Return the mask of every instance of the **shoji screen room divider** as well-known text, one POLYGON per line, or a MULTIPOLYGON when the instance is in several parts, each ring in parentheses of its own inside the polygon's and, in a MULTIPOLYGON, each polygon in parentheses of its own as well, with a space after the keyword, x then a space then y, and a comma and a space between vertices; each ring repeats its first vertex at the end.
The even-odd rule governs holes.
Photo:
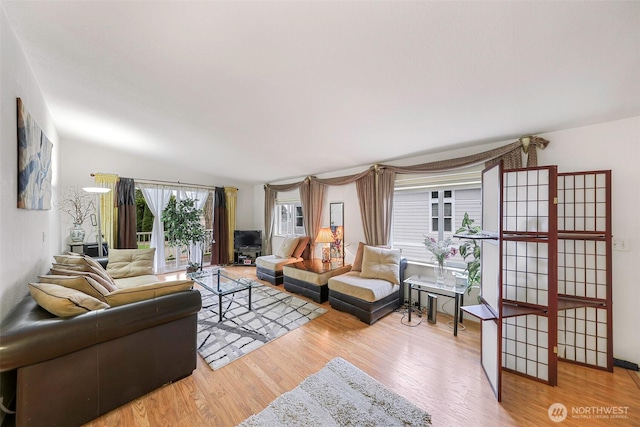
POLYGON ((613 361, 612 353, 611 272, 610 171, 583 172, 558 174, 556 166, 506 170, 497 165, 483 171, 483 210, 481 304, 462 308, 482 320, 482 365, 498 400, 501 400, 502 369, 552 385, 557 385, 557 358, 612 371, 613 361))

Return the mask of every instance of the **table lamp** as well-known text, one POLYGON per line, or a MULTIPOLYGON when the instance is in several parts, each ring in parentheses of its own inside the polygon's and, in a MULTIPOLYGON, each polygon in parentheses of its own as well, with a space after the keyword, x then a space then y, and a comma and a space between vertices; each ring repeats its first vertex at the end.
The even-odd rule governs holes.
POLYGON ((326 263, 330 262, 331 258, 330 253, 330 245, 334 240, 334 236, 329 227, 322 227, 315 240, 316 243, 323 243, 322 252, 322 262, 326 263))

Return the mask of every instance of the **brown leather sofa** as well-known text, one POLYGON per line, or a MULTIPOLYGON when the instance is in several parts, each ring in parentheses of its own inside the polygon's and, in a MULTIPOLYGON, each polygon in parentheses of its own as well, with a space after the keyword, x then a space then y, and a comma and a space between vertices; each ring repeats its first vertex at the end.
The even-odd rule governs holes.
POLYGON ((16 375, 15 426, 73 426, 85 423, 157 388, 190 375, 196 366, 197 314, 201 307, 200 293, 196 290, 187 290, 147 300, 90 312, 69 318, 58 318, 41 308, 29 294, 9 313, 0 326, 0 371, 5 375, 16 375))

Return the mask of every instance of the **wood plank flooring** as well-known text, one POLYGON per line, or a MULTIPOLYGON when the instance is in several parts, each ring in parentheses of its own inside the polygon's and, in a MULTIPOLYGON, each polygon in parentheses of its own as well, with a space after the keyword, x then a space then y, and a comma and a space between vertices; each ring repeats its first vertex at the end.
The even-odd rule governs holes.
MULTIPOLYGON (((350 315, 331 309, 328 303, 324 303, 328 313, 214 372, 200 357, 192 376, 154 391, 87 424, 91 427, 114 426, 234 426, 252 414, 260 411, 281 394, 294 388, 306 377, 319 370, 334 357, 342 357, 431 414, 434 426, 592 426, 596 425, 619 426, 640 425, 640 389, 632 377, 635 373, 618 367, 611 373, 560 362, 557 387, 552 387, 509 373, 503 373, 503 402, 497 403, 480 365, 480 335, 478 325, 469 321, 456 338, 447 323, 450 318, 439 312, 436 325, 414 318, 411 326, 407 326, 404 312, 391 313, 370 327, 350 315), (576 418, 570 411, 584 411, 605 410, 613 407, 626 412, 623 419, 599 418, 576 418), (550 405, 557 402, 568 407, 569 417, 561 423, 551 422, 547 412, 550 405)), ((237 269, 245 276, 255 278, 255 267, 230 267, 237 269)))

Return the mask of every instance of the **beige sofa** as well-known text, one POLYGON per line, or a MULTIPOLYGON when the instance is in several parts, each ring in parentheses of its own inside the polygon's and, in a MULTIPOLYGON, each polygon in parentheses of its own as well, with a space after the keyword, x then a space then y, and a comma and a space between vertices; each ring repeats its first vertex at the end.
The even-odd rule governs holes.
POLYGON ((329 296, 330 305, 335 309, 353 314, 365 323, 371 324, 400 307, 404 299, 403 280, 407 263, 406 259, 401 257, 400 250, 396 250, 370 246, 360 243, 351 271, 332 277, 328 280, 329 296))
POLYGON ((283 283, 283 272, 284 266, 290 264, 308 259, 309 249, 309 237, 305 236, 301 237, 296 236, 294 237, 286 237, 274 254, 258 257, 256 260, 256 274, 259 279, 267 281, 274 285, 279 285, 283 283))

